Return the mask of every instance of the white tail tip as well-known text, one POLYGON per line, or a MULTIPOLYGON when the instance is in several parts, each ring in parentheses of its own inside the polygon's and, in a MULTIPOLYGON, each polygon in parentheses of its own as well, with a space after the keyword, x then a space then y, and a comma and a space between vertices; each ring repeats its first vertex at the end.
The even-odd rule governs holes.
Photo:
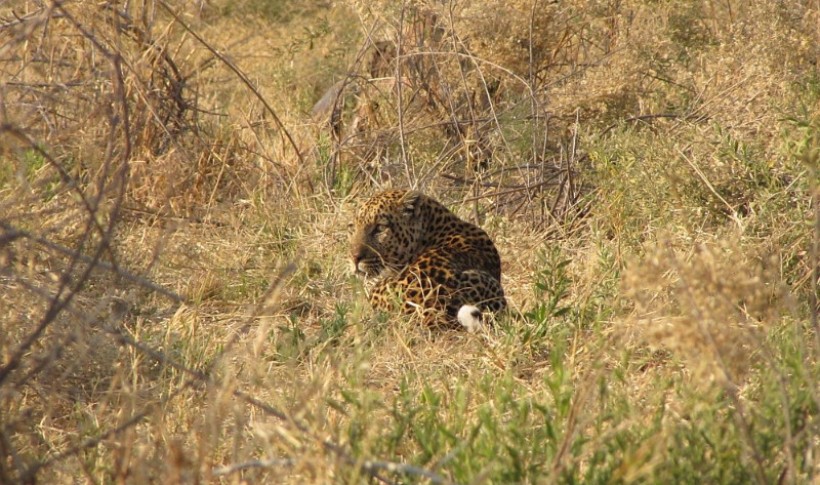
POLYGON ((466 328, 470 332, 476 332, 482 325, 482 318, 481 311, 476 306, 470 305, 464 305, 458 310, 457 319, 462 326, 466 328))

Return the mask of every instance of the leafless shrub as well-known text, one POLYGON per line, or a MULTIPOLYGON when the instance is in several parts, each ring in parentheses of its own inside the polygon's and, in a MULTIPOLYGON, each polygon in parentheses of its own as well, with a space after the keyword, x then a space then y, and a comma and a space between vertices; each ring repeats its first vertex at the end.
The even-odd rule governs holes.
POLYGON ((536 222, 539 226, 572 219, 580 212, 579 197, 588 190, 579 177, 586 157, 577 142, 582 120, 573 111, 556 117, 549 107, 548 95, 551 84, 574 75, 597 54, 580 50, 579 26, 558 23, 556 7, 548 3, 536 9, 531 2, 503 2, 504 19, 488 14, 502 8, 502 4, 481 6, 427 3, 380 9, 355 2, 365 25, 372 25, 346 79, 335 84, 314 108, 314 113, 326 116, 333 139, 329 160, 329 185, 334 186, 343 170, 353 170, 362 183, 428 187, 447 185, 463 186, 473 198, 494 201, 495 210, 536 222), (512 64, 496 64, 497 59, 517 60, 512 64), (566 49, 566 43, 579 43, 579 49, 566 49), (575 51, 575 59, 561 58, 575 51))

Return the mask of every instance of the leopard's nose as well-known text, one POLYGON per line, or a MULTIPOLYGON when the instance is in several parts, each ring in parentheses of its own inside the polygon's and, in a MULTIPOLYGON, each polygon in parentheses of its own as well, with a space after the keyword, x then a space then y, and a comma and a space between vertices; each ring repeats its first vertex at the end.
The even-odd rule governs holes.
POLYGON ((352 252, 350 256, 351 263, 352 269, 354 273, 359 272, 359 263, 362 259, 363 256, 361 252, 352 252))

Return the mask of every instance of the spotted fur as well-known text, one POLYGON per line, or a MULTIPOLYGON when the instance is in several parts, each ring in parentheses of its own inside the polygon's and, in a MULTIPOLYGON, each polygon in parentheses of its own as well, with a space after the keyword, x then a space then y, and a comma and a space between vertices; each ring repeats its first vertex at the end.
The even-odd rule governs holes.
MULTIPOLYGON (((428 325, 462 326, 472 329, 474 323, 459 321, 459 309, 468 304, 484 311, 498 312, 507 306, 500 280, 501 263, 499 254, 491 239, 483 229, 459 218, 436 200, 418 192, 401 190, 388 190, 371 197, 360 206, 351 225, 351 260, 354 271, 364 276, 369 288, 369 299, 374 308, 389 312, 398 306, 406 313, 420 313, 428 325)), ((462 315, 474 315, 474 311, 464 311, 462 315)))

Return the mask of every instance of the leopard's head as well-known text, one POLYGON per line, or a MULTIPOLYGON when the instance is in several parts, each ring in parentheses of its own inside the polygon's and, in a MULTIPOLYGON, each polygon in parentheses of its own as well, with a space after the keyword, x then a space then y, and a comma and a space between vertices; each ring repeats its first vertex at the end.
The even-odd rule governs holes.
POLYGON ((362 274, 366 277, 379 276, 385 270, 399 271, 417 256, 421 249, 420 244, 423 237, 424 223, 419 216, 419 205, 425 202, 425 196, 417 192, 401 190, 389 190, 377 194, 364 202, 355 213, 354 220, 349 226, 350 232, 350 252, 351 262, 354 272, 362 274))

